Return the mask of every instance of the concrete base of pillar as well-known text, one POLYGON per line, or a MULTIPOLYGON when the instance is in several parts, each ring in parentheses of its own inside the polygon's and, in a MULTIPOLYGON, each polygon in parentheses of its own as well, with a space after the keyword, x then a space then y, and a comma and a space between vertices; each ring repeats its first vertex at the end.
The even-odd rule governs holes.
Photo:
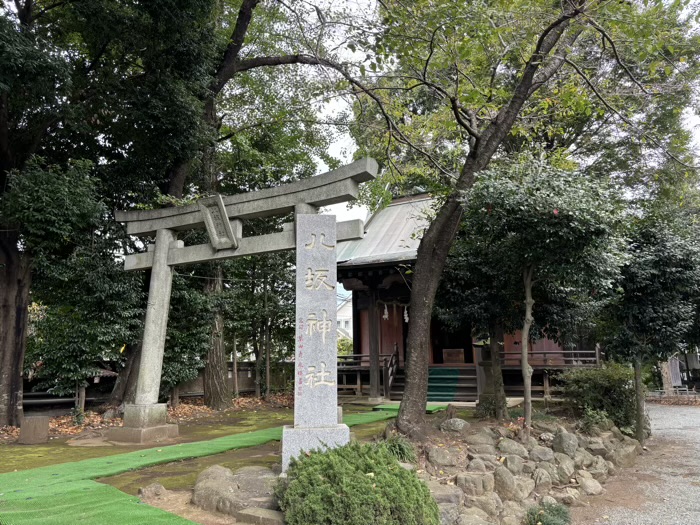
POLYGON ((316 449, 329 449, 339 447, 347 444, 350 440, 350 434, 349 427, 343 423, 338 425, 325 427, 296 427, 289 425, 283 427, 282 442, 282 472, 286 472, 292 458, 299 457, 302 453, 316 449))
POLYGON ((369 397, 368 399, 368 403, 375 404, 379 404, 384 403, 385 399, 383 396, 378 396, 380 397, 369 397))
POLYGON ((109 430, 107 434, 107 440, 112 441, 139 444, 155 443, 169 439, 175 438, 179 435, 178 424, 166 424, 167 412, 167 404, 151 404, 149 405, 126 405, 124 415, 124 425, 109 430))

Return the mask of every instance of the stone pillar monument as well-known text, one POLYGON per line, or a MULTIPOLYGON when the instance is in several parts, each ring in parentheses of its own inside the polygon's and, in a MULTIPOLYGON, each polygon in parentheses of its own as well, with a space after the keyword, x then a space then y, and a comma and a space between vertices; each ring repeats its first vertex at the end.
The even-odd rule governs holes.
POLYGON ((292 458, 312 449, 332 448, 349 443, 349 430, 346 425, 338 423, 337 398, 337 335, 336 320, 337 314, 336 281, 336 224, 334 216, 299 214, 296 218, 296 322, 295 345, 295 395, 294 426, 284 426, 282 442, 282 468, 285 472, 292 458))

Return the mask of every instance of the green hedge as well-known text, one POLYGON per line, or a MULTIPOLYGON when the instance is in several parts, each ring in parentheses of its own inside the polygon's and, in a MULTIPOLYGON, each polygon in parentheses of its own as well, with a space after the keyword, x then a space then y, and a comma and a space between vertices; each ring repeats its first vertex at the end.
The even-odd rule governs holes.
POLYGON ((298 460, 292 460, 285 480, 280 481, 276 489, 276 494, 288 525, 439 525, 438 508, 426 485, 417 478, 415 473, 402 468, 386 446, 354 443, 325 452, 316 451, 298 460))
POLYGON ((630 432, 634 428, 636 411, 633 370, 625 365, 610 363, 601 368, 581 369, 573 369, 562 373, 558 377, 562 384, 562 392, 564 397, 579 416, 582 417, 593 412, 603 412, 624 432, 630 432))

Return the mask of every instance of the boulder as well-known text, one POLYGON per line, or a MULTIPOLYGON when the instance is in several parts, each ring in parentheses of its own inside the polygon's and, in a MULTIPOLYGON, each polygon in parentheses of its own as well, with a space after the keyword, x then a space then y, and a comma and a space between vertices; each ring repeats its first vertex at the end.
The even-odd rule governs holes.
POLYGON ((520 499, 527 499, 535 489, 535 482, 532 478, 516 477, 516 482, 520 495, 520 499))
POLYGON ((538 468, 546 471, 549 475, 552 483, 557 483, 561 481, 559 478, 559 474, 557 466, 553 463, 547 462, 538 462, 538 468))
POLYGON ((437 481, 429 481, 427 485, 436 503, 440 504, 461 505, 464 499, 464 492, 458 487, 454 485, 450 485, 442 484, 437 481))
POLYGON ((547 444, 551 444, 556 436, 553 433, 549 432, 544 432, 540 435, 539 439, 543 442, 547 444))
POLYGON ((542 497, 541 502, 542 505, 553 505, 557 504, 557 500, 551 496, 550 495, 546 495, 542 497))
POLYGON ((468 472, 486 472, 486 465, 485 463, 482 459, 478 458, 474 458, 469 464, 467 468, 468 472))
POLYGON ((239 469, 235 474, 229 469, 216 465, 200 473, 196 482, 192 498, 192 503, 206 510, 233 515, 238 511, 251 507, 270 509, 277 509, 277 503, 273 495, 273 490, 278 478, 271 470, 265 467, 250 466, 239 469))
POLYGON ((525 461, 523 464, 523 468, 522 473, 525 474, 529 475, 533 474, 536 468, 537 468, 537 464, 535 462, 529 461, 525 461))
POLYGON ((552 484, 552 479, 549 473, 545 470, 541 468, 537 468, 533 474, 533 480, 535 483, 535 491, 541 494, 545 494, 551 490, 552 484))
POLYGON ((641 447, 636 440, 632 440, 629 442, 624 442, 620 444, 612 451, 608 453, 605 457, 607 460, 612 462, 615 466, 624 468, 633 466, 636 460, 636 456, 641 452, 641 447))
POLYGON ((580 497, 580 492, 575 488, 569 487, 559 491, 554 492, 553 497, 559 502, 568 505, 573 505, 579 501, 580 497))
POLYGON ((516 455, 522 458, 528 458, 528 452, 526 448, 522 445, 511 439, 507 438, 503 438, 497 445, 499 451, 500 451, 505 455, 516 455))
POLYGON ((557 468, 557 474, 559 479, 561 483, 568 483, 575 471, 575 464, 573 459, 565 454, 559 453, 555 453, 555 459, 558 465, 557 468))
POLYGON ((454 466, 458 464, 458 455, 459 451, 442 447, 437 447, 433 446, 428 449, 428 460, 433 466, 439 467, 454 466))
POLYGON ((471 445, 488 445, 495 446, 496 441, 492 434, 487 431, 482 429, 480 432, 466 436, 466 441, 471 445))
POLYGON ((524 461, 520 456, 511 454, 505 457, 503 464, 513 475, 517 475, 521 473, 523 469, 524 461))
POLYGON ((494 473, 494 482, 495 484, 494 489, 498 494, 502 500, 520 500, 520 495, 515 478, 511 472, 506 467, 502 466, 496 469, 494 473))
POLYGON ((576 451, 578 447, 578 439, 575 434, 563 431, 555 435, 552 445, 553 451, 568 455, 572 460, 575 456, 576 451))
POLYGON ((469 507, 475 507, 485 512, 488 516, 493 517, 497 516, 503 508, 503 504, 499 496, 495 491, 481 496, 469 496, 465 498, 465 505, 469 507))
POLYGON ((580 491, 587 495, 597 495, 602 494, 604 489, 599 482, 591 477, 577 476, 577 480, 579 484, 580 491))
POLYGON ((595 456, 599 456, 603 457, 607 455, 608 450, 603 443, 602 440, 596 441, 590 440, 587 449, 591 455, 595 456))
POLYGON ((459 418, 453 418, 445 420, 440 426, 440 429, 444 432, 451 432, 462 433, 469 429, 470 425, 467 421, 459 418))
POLYGON ((592 465, 588 468, 588 472, 592 475, 593 478, 602 483, 607 480, 608 476, 608 464, 603 458, 599 456, 595 456, 592 465))
POLYGON ((476 507, 465 509, 463 509, 456 521, 455 525, 492 525, 488 514, 482 510, 476 507))
POLYGON ((543 461, 550 462, 554 461, 554 453, 552 449, 548 447, 542 446, 535 446, 530 452, 530 459, 537 462, 543 461))
POLYGON ((510 522, 521 525, 526 513, 526 511, 521 504, 513 501, 507 501, 503 503, 503 509, 501 513, 501 525, 510 522))
POLYGON ((455 525, 456 522, 460 515, 460 511, 464 508, 460 505, 452 504, 442 504, 438 504, 439 513, 440 525, 455 525))
POLYGON ((146 487, 138 489, 138 495, 141 499, 146 500, 157 498, 161 497, 166 494, 167 490, 159 483, 152 483, 146 487))
POLYGON ((271 509, 259 508, 253 507, 234 512, 234 515, 237 521, 253 525, 284 525, 284 513, 280 511, 271 509))
POLYGON ((532 427, 543 432, 548 432, 554 434, 557 432, 558 426, 556 422, 549 421, 545 420, 537 420, 532 423, 532 427))
POLYGON ((456 478, 456 484, 466 495, 473 496, 480 496, 488 492, 494 491, 494 475, 489 473, 465 472, 457 475, 456 478))
POLYGON ((474 445, 469 445, 469 449, 473 454, 478 455, 490 455, 495 456, 497 452, 494 445, 480 444, 474 445))
POLYGON ((588 467, 593 464, 594 456, 589 452, 583 448, 579 448, 576 452, 574 460, 576 468, 588 467))

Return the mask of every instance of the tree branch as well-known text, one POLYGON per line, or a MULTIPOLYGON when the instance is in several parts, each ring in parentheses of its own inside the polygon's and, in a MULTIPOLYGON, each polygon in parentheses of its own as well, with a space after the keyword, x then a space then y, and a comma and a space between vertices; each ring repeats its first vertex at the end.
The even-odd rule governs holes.
POLYGON ((699 167, 684 162, 671 152, 657 139, 646 132, 635 124, 612 105, 595 86, 588 76, 582 70, 578 65, 569 59, 564 57, 564 62, 571 66, 584 81, 595 95, 607 109, 617 116, 635 131, 646 138, 656 146, 660 148, 664 154, 684 167, 695 170, 699 169, 699 167))
POLYGON ((239 54, 244 42, 245 37, 251 22, 253 11, 261 0, 244 0, 239 10, 234 29, 220 65, 217 71, 214 86, 214 92, 218 93, 233 76, 237 70, 235 66, 238 60, 239 54))

